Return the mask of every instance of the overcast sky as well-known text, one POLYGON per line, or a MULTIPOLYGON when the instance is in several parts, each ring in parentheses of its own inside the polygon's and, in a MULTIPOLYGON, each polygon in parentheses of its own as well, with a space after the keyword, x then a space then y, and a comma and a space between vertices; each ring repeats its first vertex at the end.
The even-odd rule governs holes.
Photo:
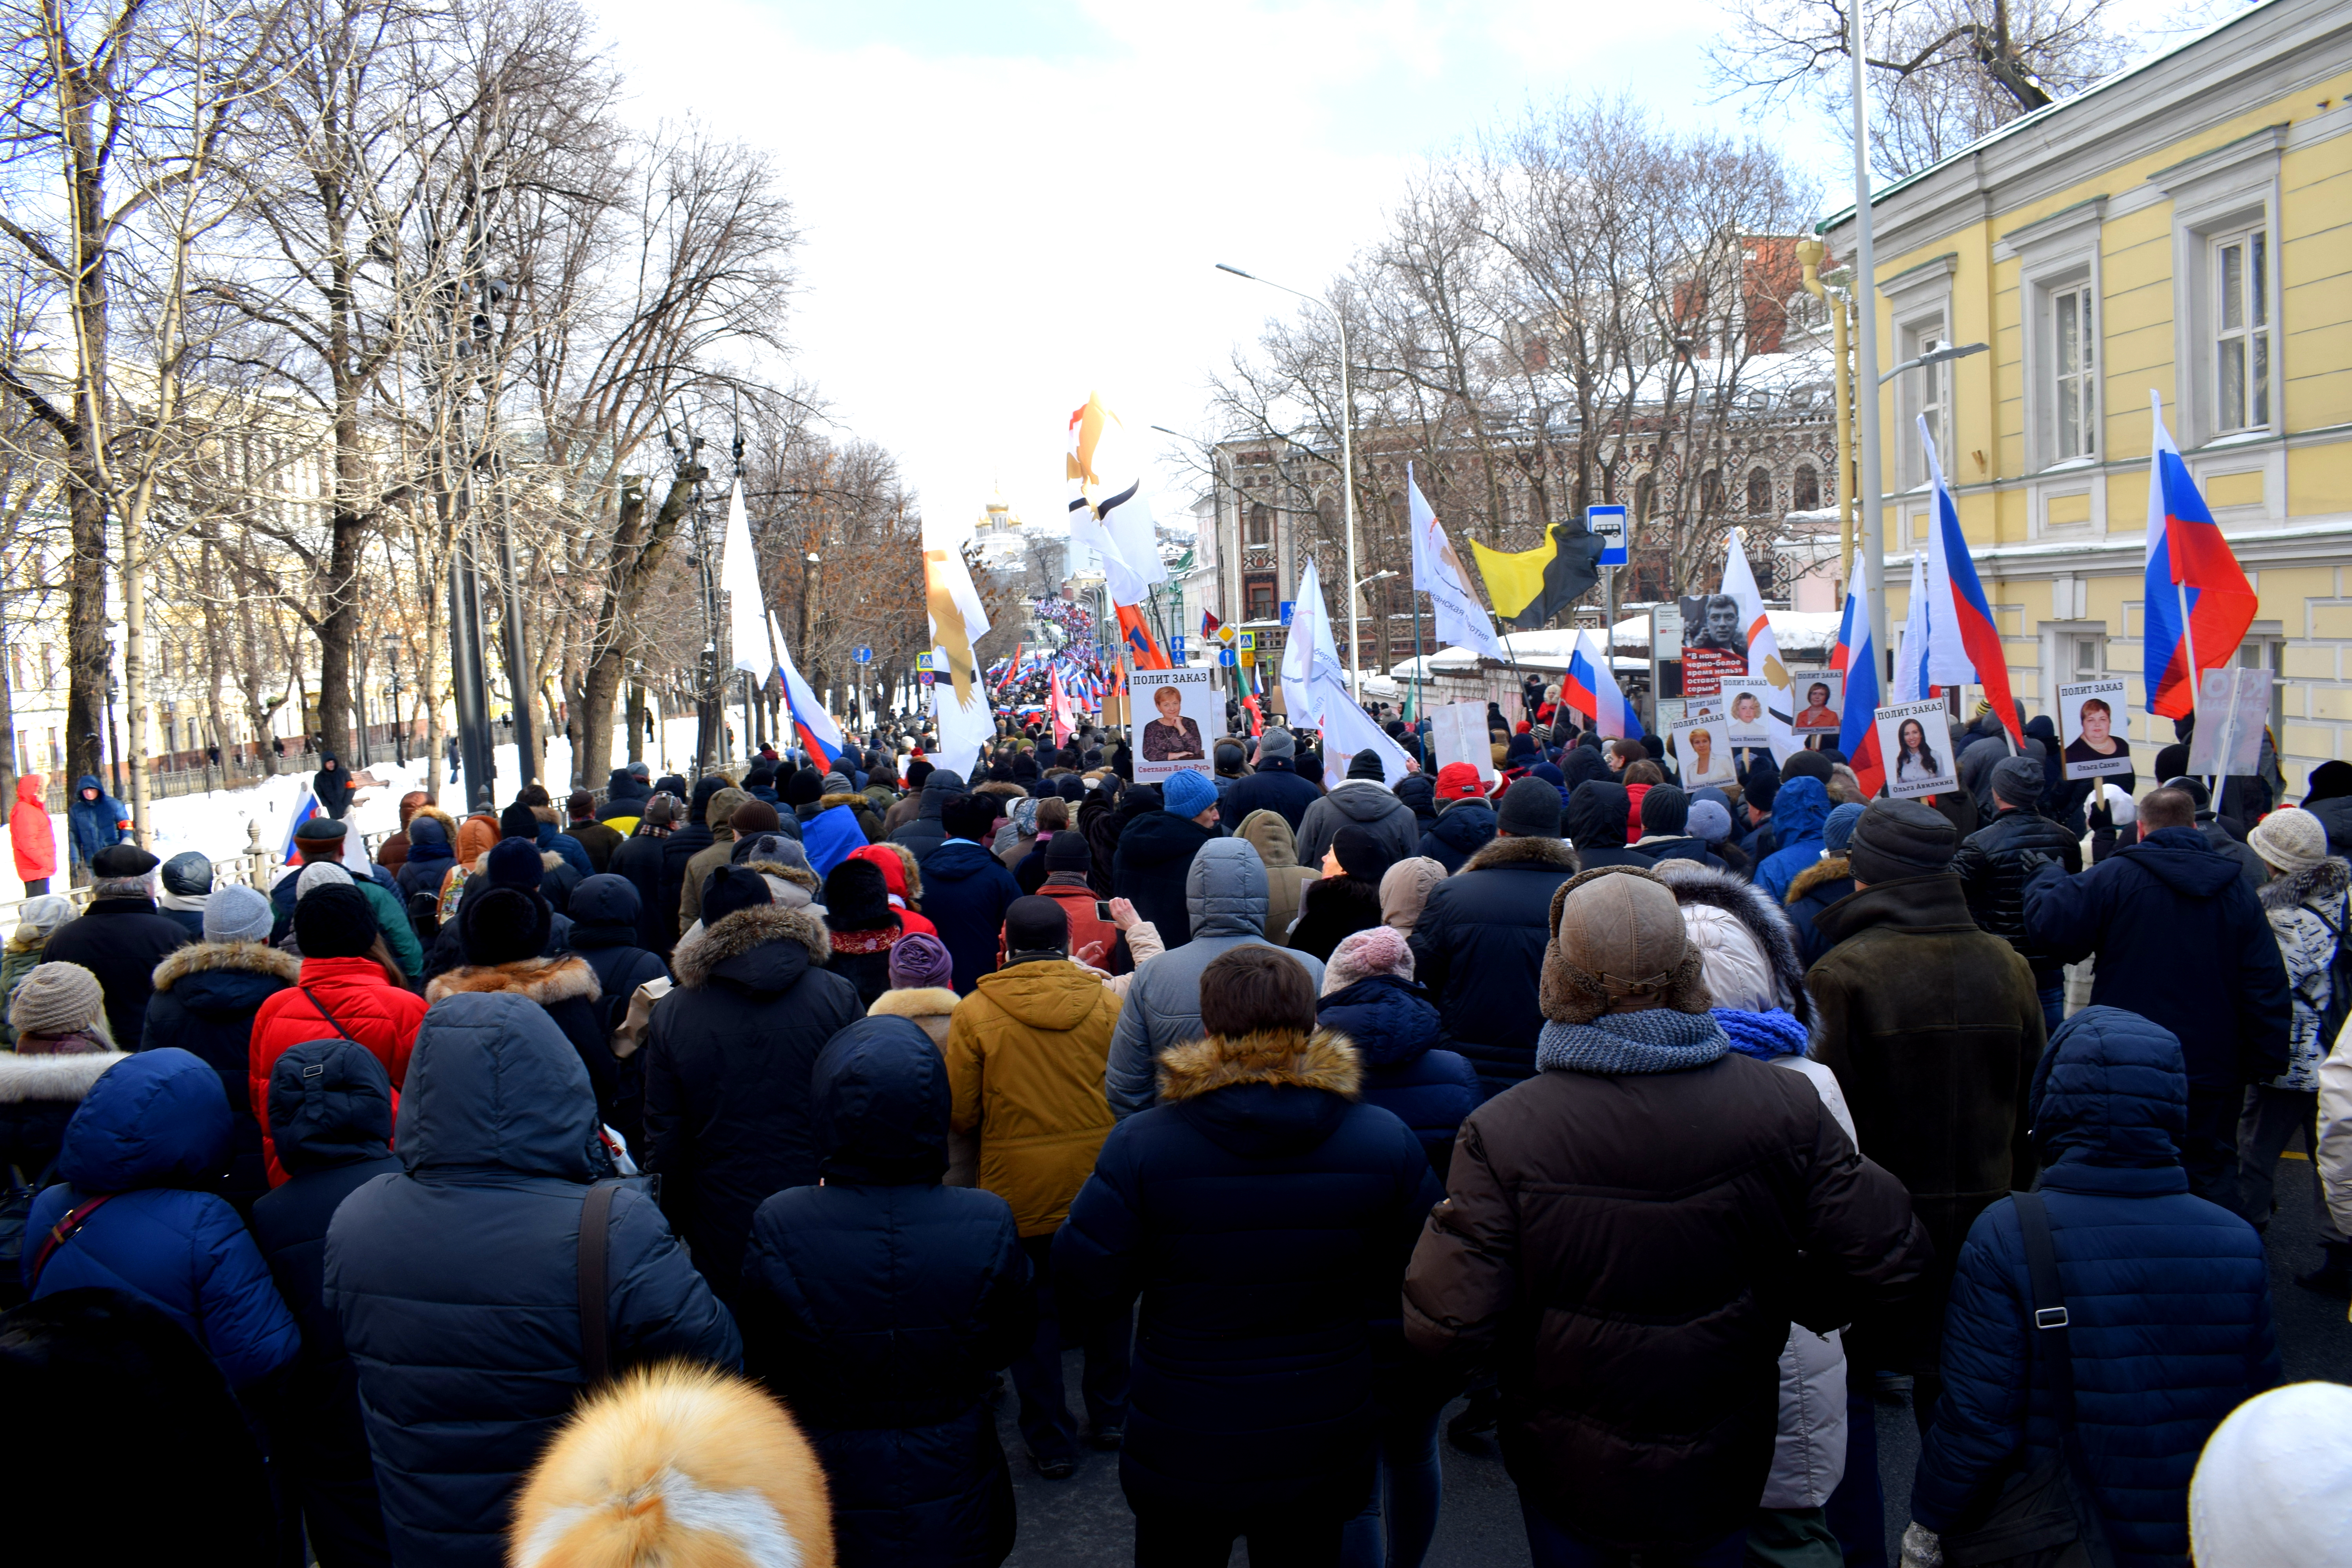
MULTIPOLYGON (((1700 50, 1720 16, 1712 0, 1564 5, 1559 0, 593 0, 641 121, 690 116, 772 153, 806 231, 793 330, 800 372, 821 385, 846 428, 896 451, 930 518, 971 519, 996 485, 1031 520, 1061 512, 1066 419, 1096 388, 1130 426, 1205 427, 1206 381, 1287 299, 1212 268, 1221 259, 1312 293, 1371 237, 1413 163, 1540 99, 1624 89, 1679 123, 1735 123, 1731 110, 1709 104, 1700 50)), ((1839 160, 1818 119, 1801 110, 1793 121, 1765 128, 1830 182, 1839 160)), ((1186 483, 1171 462, 1162 482, 1186 483)))

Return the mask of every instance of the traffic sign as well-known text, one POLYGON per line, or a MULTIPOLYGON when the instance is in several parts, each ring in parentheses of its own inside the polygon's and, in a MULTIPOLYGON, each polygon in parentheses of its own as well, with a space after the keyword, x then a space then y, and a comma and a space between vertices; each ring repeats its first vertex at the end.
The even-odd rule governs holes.
POLYGON ((1215 635, 1227 645, 1233 645, 1237 635, 1247 635, 1238 634, 1236 628, 1230 623, 1221 624, 1215 635))
POLYGON ((1173 658, 1181 660, 1185 656, 1185 637, 1179 635, 1170 637, 1170 650, 1173 658))
POLYGON ((1230 647, 1218 649, 1218 658, 1221 666, 1228 668, 1235 667, 1237 660, 1236 651, 1230 647))
POLYGON ((919 671, 929 672, 934 668, 934 656, 932 652, 926 651, 917 655, 916 667, 919 671))
POLYGON ((1239 648, 1245 650, 1255 648, 1256 633, 1244 631, 1238 634, 1237 645, 1239 648))
POLYGON ((854 650, 854 661, 860 664, 865 664, 870 662, 872 658, 872 649, 867 647, 860 647, 854 650))
POLYGON ((933 683, 936 678, 934 672, 928 668, 918 670, 917 677, 919 683, 928 686, 933 683))
POLYGON ((1608 566, 1621 566, 1628 563, 1627 546, 1627 508, 1622 504, 1602 506, 1587 506, 1586 518, 1589 531, 1605 541, 1604 547, 1597 564, 1608 566))
POLYGON ((1286 628, 1291 626, 1296 601, 1281 601, 1279 606, 1280 622, 1286 628))

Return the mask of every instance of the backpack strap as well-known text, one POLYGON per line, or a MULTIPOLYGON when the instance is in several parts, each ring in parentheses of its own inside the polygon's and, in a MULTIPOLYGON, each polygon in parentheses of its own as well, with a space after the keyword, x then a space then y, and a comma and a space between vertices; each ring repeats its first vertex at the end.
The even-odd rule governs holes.
POLYGON ((2059 1272, 2046 1203, 2040 1192, 2014 1193, 2012 1200, 2021 1233, 2032 1290, 2030 1354, 2045 1367, 2055 1401, 2062 1432, 2073 1432, 2075 1424, 2074 1394, 2069 1332, 2071 1321, 2059 1272))
POLYGON ((26 1281, 28 1291, 37 1286, 38 1279, 53 1253, 79 1231, 91 1215, 115 1194, 105 1193, 68 1211, 47 1232, 26 1275, 26 1281))
POLYGON ((617 1186, 612 1183, 592 1184, 583 1200, 578 1245, 578 1286, 583 1369, 587 1384, 593 1388, 607 1381, 612 1373, 607 1323, 608 1225, 617 1186))
POLYGON ((336 1031, 338 1037, 353 1044, 360 1044, 340 1022, 313 990, 303 986, 302 993, 310 1004, 336 1031))

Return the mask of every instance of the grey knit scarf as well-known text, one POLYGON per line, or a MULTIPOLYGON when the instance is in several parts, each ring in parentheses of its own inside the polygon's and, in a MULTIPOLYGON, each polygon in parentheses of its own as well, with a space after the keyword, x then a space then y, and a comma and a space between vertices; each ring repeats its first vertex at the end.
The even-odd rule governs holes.
POLYGON ((1588 1026, 1548 1022, 1539 1037, 1536 1058, 1538 1068, 1614 1075, 1660 1073, 1684 1070, 1710 1064, 1727 1053, 1731 1043, 1719 1024, 1707 1013, 1685 1014, 1666 1009, 1651 1009, 1633 1013, 1603 1015, 1588 1026))

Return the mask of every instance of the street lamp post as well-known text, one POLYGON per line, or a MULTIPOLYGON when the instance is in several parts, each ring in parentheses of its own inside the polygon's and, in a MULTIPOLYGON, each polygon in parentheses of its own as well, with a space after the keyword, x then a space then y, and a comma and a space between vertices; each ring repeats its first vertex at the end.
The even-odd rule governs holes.
MULTIPOLYGON (((1353 490, 1352 439, 1352 397, 1346 328, 1343 313, 1326 300, 1221 262, 1214 264, 1218 269, 1289 293, 1328 312, 1339 331, 1342 406, 1341 416, 1343 500, 1345 525, 1345 569, 1350 582, 1356 581, 1356 512, 1353 490)), ((1361 704, 1360 637, 1359 606, 1352 592, 1349 606, 1350 631, 1349 665, 1354 699, 1361 704)))
MULTIPOLYGON (((1397 578, 1401 574, 1392 569, 1381 571, 1355 581, 1351 596, 1351 612, 1359 602, 1357 596, 1363 588, 1381 581, 1397 578)), ((1384 654, 1378 662, 1380 668, 1385 668, 1385 650, 1388 647, 1385 625, 1375 629, 1384 654)), ((1360 706, 1363 703, 1360 679, 1356 700, 1360 706)))
POLYGON ((404 729, 400 710, 401 684, 399 665, 400 637, 388 634, 382 640, 389 678, 390 716, 395 763, 404 766, 406 763, 404 729))

